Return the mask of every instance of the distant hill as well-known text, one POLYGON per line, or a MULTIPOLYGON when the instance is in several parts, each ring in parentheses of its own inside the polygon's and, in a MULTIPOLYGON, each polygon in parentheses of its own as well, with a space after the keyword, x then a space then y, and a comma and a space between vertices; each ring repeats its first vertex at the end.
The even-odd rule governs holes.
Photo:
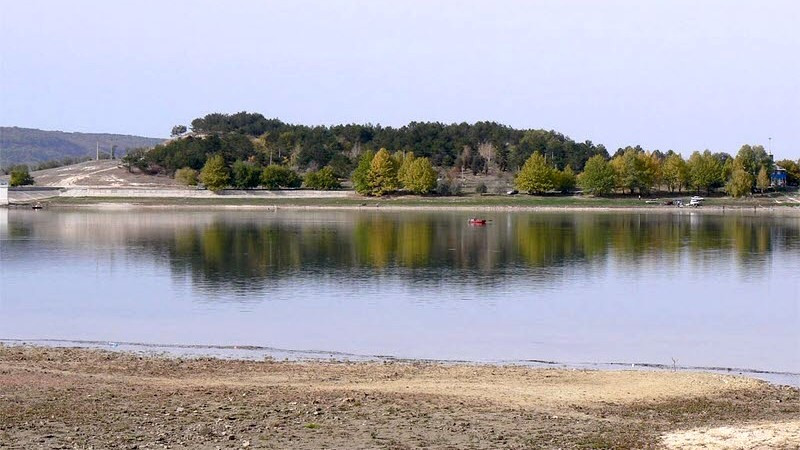
POLYGON ((165 139, 125 135, 101 133, 88 133, 53 131, 15 127, 0 127, 0 167, 6 167, 17 164, 34 164, 46 161, 59 160, 66 158, 79 158, 87 156, 95 156, 98 142, 102 153, 109 153, 112 145, 118 146, 115 151, 118 156, 124 156, 126 149, 141 147, 152 147, 164 141, 165 139))

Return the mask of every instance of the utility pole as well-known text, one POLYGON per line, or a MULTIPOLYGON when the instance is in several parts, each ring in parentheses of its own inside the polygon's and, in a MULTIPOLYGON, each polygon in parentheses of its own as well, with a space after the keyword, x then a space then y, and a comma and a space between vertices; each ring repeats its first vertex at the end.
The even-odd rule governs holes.
POLYGON ((99 142, 96 142, 96 160, 99 161, 99 142))

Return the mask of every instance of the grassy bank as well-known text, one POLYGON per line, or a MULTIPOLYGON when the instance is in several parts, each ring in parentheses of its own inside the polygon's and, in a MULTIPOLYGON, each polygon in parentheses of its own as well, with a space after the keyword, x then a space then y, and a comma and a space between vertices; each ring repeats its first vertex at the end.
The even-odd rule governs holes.
MULTIPOLYGON (((347 207, 351 208, 364 207, 476 208, 509 208, 526 209, 549 208, 643 208, 656 210, 675 209, 675 206, 666 206, 659 204, 665 200, 681 197, 668 197, 654 198, 649 200, 660 200, 658 204, 647 203, 646 200, 633 197, 620 197, 600 198, 584 196, 540 196, 522 195, 508 196, 466 195, 455 197, 433 197, 403 196, 375 198, 371 197, 333 198, 234 198, 222 196, 211 198, 159 198, 99 197, 58 197, 45 201, 49 206, 80 206, 100 204, 126 204, 142 206, 230 206, 291 207, 347 207)), ((778 204, 774 197, 754 197, 742 199, 735 199, 728 197, 708 198, 701 209, 728 208, 780 208, 800 210, 800 203, 783 202, 778 204)))
POLYGON ((477 366, 422 363, 263 362, 207 359, 173 359, 95 350, 0 346, 0 442, 15 448, 441 448, 611 448, 693 447, 718 448, 715 444, 747 443, 756 429, 763 448, 790 448, 800 434, 800 391, 745 378, 701 373, 536 369, 508 366, 477 366))

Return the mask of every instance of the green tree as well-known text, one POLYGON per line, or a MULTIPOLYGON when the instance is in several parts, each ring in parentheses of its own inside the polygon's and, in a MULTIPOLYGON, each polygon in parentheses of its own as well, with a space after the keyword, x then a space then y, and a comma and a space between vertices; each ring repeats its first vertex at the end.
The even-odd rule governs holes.
POLYGON ((400 167, 401 167, 407 154, 412 154, 412 152, 407 153, 403 151, 398 150, 393 153, 392 156, 395 162, 395 164, 398 169, 398 175, 399 173, 400 167))
POLYGON ((761 166, 757 176, 756 182, 756 186, 761 192, 763 194, 765 190, 769 188, 771 180, 769 175, 765 166, 761 166))
POLYGON ((728 158, 723 164, 722 176, 723 180, 728 180, 731 178, 734 168, 734 161, 736 161, 732 158, 728 158))
POLYGON ((660 187, 663 179, 662 168, 664 156, 657 150, 647 154, 642 152, 639 156, 642 161, 645 168, 644 175, 640 188, 648 192, 655 189, 656 190, 660 187))
POLYGON ((399 183, 397 177, 397 172, 398 168, 394 159, 385 148, 377 152, 371 162, 369 171, 367 174, 367 183, 369 187, 369 194, 376 196, 381 196, 399 189, 399 183))
POLYGON ((255 138, 252 139, 253 148, 255 152, 254 159, 262 165, 270 165, 274 164, 275 154, 277 143, 277 134, 266 132, 255 138))
POLYGON ((670 192, 674 192, 676 189, 680 192, 686 184, 688 176, 688 172, 686 163, 680 154, 674 153, 666 157, 662 164, 661 170, 662 180, 670 192))
POLYGON ((374 158, 375 154, 372 150, 368 150, 361 155, 358 164, 351 177, 355 190, 360 194, 365 195, 369 193, 369 185, 367 181, 367 176, 369 172, 373 158, 374 158))
POLYGON ((171 132, 171 136, 174 137, 180 136, 186 133, 188 128, 184 125, 177 125, 172 128, 171 132))
POLYGON ((340 153, 335 155, 334 155, 328 165, 336 176, 338 178, 347 178, 350 174, 354 168, 352 162, 349 157, 344 154, 340 153))
POLYGON ((692 153, 687 163, 689 169, 691 184, 698 191, 703 187, 709 194, 713 187, 723 182, 723 165, 708 149, 702 153, 696 151, 692 153))
POLYGON ((787 176, 787 184, 792 185, 798 184, 800 181, 800 161, 796 162, 788 159, 777 161, 776 165, 786 170, 787 176))
POLYGON ((192 168, 186 167, 177 170, 175 174, 175 180, 179 182, 184 185, 191 186, 197 185, 198 181, 198 172, 192 168))
POLYGON ((317 171, 312 171, 306 174, 304 180, 305 186, 311 189, 326 190, 339 189, 341 185, 333 170, 327 166, 317 171))
POLYGON ((744 170, 750 175, 754 185, 757 180, 759 170, 762 166, 766 167, 768 174, 772 172, 773 166, 772 160, 765 150, 763 146, 757 145, 743 145, 737 154, 735 159, 743 170, 744 170))
POLYGON ((563 193, 568 193, 574 190, 576 186, 577 180, 576 176, 570 165, 567 165, 563 170, 556 173, 556 180, 555 184, 556 189, 563 193))
POLYGON ((531 193, 544 193, 554 188, 555 182, 555 170, 548 165, 544 157, 537 151, 532 154, 526 161, 515 178, 515 185, 518 190, 531 193))
POLYGON ((404 179, 407 172, 415 160, 414 152, 409 152, 403 156, 402 153, 398 159, 397 155, 395 158, 398 162, 398 179, 402 185, 406 188, 404 179))
POLYGON ((413 158, 411 163, 404 172, 402 181, 403 187, 416 195, 426 194, 434 190, 437 185, 437 173, 428 158, 413 158))
POLYGON ((300 187, 302 183, 302 178, 295 172, 288 167, 277 165, 269 165, 263 169, 261 176, 261 183, 266 189, 295 188, 300 187))
POLYGON ((208 158, 200 173, 199 178, 202 183, 210 190, 214 192, 218 192, 228 186, 230 180, 228 168, 226 167, 224 159, 221 155, 217 154, 208 158))
POLYGON ((578 183, 581 188, 592 195, 604 195, 610 193, 615 188, 615 173, 613 169, 602 155, 596 155, 588 159, 584 167, 584 170, 578 178, 578 183))
POLYGON ((30 174, 27 166, 22 165, 12 168, 10 172, 9 185, 10 187, 14 187, 34 184, 34 179, 30 174))
POLYGON ((232 184, 238 189, 251 189, 259 186, 261 179, 262 172, 261 168, 251 163, 240 160, 237 160, 233 165, 231 170, 232 174, 232 184))
POLYGON ((627 147, 622 154, 617 155, 612 159, 611 164, 615 171, 617 182, 617 186, 632 193, 637 189, 640 193, 650 189, 653 182, 653 175, 648 171, 649 159, 644 151, 639 151, 632 147, 627 147))
POLYGON ((121 160, 123 166, 131 173, 133 173, 133 167, 137 168, 140 172, 145 172, 148 167, 148 163, 146 159, 147 149, 143 148, 136 148, 134 149, 130 149, 126 151, 126 155, 121 160))
POLYGON ((729 196, 738 198, 750 194, 752 187, 752 176, 738 164, 735 164, 731 177, 726 186, 726 190, 729 196))

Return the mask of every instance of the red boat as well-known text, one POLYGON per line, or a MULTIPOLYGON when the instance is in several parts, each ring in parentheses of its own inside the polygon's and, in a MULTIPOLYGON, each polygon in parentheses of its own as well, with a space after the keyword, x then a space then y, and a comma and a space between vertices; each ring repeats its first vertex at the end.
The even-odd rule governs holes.
POLYGON ((474 225, 484 225, 487 223, 487 219, 471 218, 469 220, 469 224, 474 225))

